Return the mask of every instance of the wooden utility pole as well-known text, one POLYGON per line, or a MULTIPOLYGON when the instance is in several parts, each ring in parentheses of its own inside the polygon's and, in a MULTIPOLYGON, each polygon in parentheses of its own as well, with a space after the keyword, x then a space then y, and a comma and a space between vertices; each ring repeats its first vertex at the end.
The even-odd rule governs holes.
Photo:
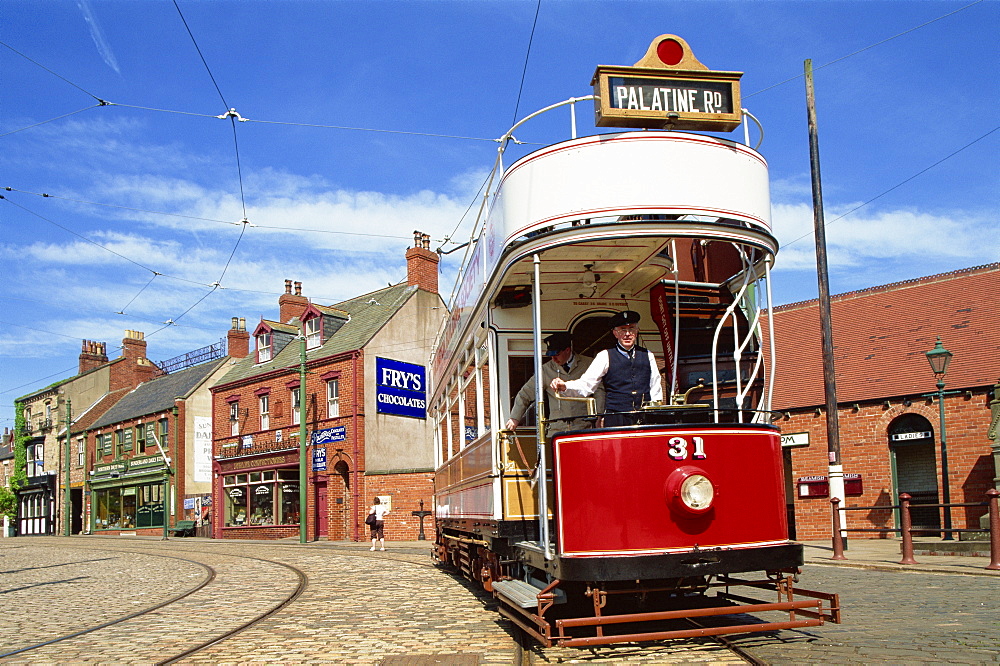
MULTIPOLYGON (((836 498, 841 500, 840 507, 844 506, 844 482, 840 446, 831 314, 825 232, 825 224, 822 195, 818 139, 813 82, 812 61, 808 58, 804 63, 806 88, 813 212, 819 298, 827 437, 829 460, 829 486, 831 499, 836 498)), ((840 524, 846 527, 845 514, 841 509, 840 524)), ((842 536, 846 546, 846 533, 842 532, 842 536)))

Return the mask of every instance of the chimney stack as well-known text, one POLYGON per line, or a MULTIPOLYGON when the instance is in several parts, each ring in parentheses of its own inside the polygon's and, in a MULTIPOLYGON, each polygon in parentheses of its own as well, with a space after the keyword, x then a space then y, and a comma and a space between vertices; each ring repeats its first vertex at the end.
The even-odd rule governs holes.
POLYGON ((79 373, 81 374, 94 369, 108 362, 108 358, 106 354, 106 343, 92 341, 84 339, 82 342, 82 350, 79 359, 79 373))
POLYGON ((297 281, 294 283, 295 287, 295 292, 293 296, 292 291, 292 280, 285 279, 285 293, 279 297, 279 318, 281 323, 288 323, 294 318, 301 317, 309 303, 308 299, 302 295, 302 283, 297 281))
POLYGON ((249 353, 249 334, 246 330, 246 325, 245 318, 232 317, 232 326, 227 335, 227 342, 228 356, 231 358, 245 358, 249 353))
POLYGON ((430 235, 414 230, 414 247, 408 249, 405 256, 407 261, 407 284, 416 286, 432 293, 438 293, 438 266, 440 259, 438 254, 430 250, 430 235))

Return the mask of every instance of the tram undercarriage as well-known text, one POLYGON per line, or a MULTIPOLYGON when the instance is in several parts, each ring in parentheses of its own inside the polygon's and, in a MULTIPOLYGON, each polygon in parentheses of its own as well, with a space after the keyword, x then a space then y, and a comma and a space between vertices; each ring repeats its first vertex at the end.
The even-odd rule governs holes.
POLYGON ((482 585, 498 601, 498 611, 544 646, 584 647, 608 644, 760 632, 815 626, 841 621, 838 595, 796 588, 798 568, 802 563, 802 545, 790 543, 770 547, 697 549, 651 555, 586 558, 554 556, 548 560, 539 542, 489 537, 482 533, 530 532, 534 526, 505 524, 511 521, 476 521, 477 535, 441 521, 435 554, 438 563, 457 569, 463 576, 482 585))

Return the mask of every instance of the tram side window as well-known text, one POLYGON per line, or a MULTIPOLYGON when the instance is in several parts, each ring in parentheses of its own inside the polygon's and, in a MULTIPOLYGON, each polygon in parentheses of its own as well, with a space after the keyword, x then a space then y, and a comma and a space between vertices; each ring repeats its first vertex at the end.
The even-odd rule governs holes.
POLYGON ((460 408, 458 397, 458 387, 452 389, 451 395, 449 399, 449 404, 450 416, 449 421, 451 430, 450 433, 450 451, 448 457, 449 458, 455 455, 460 451, 462 439, 461 427, 460 408))
POLYGON ((483 417, 484 427, 488 433, 491 429, 491 390, 489 368, 488 360, 481 365, 481 372, 483 391, 483 406, 484 412, 483 417))
MULTIPOLYGON (((509 383, 508 381, 509 397, 508 405, 513 407, 517 394, 521 389, 534 375, 534 367, 533 358, 529 356, 510 356, 508 360, 509 383)), ((527 411, 520 423, 520 427, 534 427, 536 423, 535 409, 532 405, 527 411)))
POLYGON ((478 415, 477 384, 475 378, 475 366, 470 364, 463 376, 468 378, 464 393, 464 415, 463 446, 467 446, 479 436, 478 423, 478 415))

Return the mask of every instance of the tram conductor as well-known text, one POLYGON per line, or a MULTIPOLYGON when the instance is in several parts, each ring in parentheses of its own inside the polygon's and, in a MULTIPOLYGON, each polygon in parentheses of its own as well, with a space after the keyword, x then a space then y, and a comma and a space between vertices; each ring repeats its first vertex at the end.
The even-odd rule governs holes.
POLYGON ((568 395, 591 395, 601 386, 606 392, 604 426, 610 427, 633 425, 639 422, 640 414, 627 413, 641 410, 644 401, 662 401, 662 390, 659 371, 654 355, 646 349, 636 344, 640 317, 636 311, 626 310, 613 315, 609 325, 616 340, 616 346, 599 352, 585 372, 577 379, 565 380, 559 377, 552 379, 549 387, 555 392, 564 392, 568 395))
MULTIPOLYGON (((577 401, 564 401, 556 398, 550 384, 554 379, 561 378, 570 380, 579 378, 592 361, 590 357, 574 354, 572 334, 564 332, 558 332, 544 338, 547 348, 546 355, 551 358, 542 366, 542 383, 545 388, 548 411, 548 424, 547 431, 549 435, 560 432, 591 427, 591 424, 582 418, 588 415, 585 403, 577 401)), ((528 410, 535 400, 535 383, 533 378, 524 384, 513 401, 509 420, 505 424, 506 429, 513 430, 520 424, 528 410)), ((603 410, 601 404, 603 390, 596 396, 598 413, 603 410)))

